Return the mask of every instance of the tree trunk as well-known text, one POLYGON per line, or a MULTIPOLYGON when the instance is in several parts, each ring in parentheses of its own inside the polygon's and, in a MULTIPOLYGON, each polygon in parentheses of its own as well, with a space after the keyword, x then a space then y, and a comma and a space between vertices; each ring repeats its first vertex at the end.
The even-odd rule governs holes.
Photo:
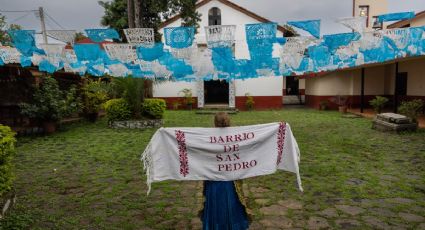
POLYGON ((129 29, 130 28, 134 28, 135 26, 135 22, 134 18, 135 20, 134 13, 134 1, 132 0, 127 0, 128 22, 129 29))
POLYGON ((134 23, 136 28, 141 28, 141 14, 142 16, 141 7, 141 1, 144 1, 142 0, 134 0, 134 23))

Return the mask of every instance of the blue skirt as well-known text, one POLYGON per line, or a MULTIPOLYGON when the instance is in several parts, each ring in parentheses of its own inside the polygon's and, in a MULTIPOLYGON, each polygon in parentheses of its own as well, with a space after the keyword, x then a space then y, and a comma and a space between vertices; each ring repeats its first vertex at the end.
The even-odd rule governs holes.
POLYGON ((204 209, 202 214, 203 230, 244 230, 249 228, 249 224, 246 212, 237 195, 233 181, 204 181, 204 192, 205 200, 204 209))

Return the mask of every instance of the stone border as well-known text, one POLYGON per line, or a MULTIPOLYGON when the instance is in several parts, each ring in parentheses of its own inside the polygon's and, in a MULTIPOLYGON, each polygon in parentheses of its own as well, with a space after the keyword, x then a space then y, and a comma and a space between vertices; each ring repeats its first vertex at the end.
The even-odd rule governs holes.
POLYGON ((164 123, 162 119, 156 119, 152 120, 138 120, 118 121, 114 121, 109 123, 109 127, 114 128, 120 128, 135 129, 139 129, 154 128, 163 126, 164 123))
POLYGON ((8 192, 1 197, 0 204, 0 220, 4 218, 10 208, 16 204, 16 195, 14 190, 8 192))

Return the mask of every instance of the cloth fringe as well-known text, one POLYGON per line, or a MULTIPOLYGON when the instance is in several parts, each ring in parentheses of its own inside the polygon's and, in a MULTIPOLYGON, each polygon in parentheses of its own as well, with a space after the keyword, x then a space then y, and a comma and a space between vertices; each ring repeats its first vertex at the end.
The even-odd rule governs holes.
POLYGON ((147 195, 149 195, 151 190, 151 184, 153 180, 153 167, 151 147, 152 148, 151 142, 150 142, 145 149, 141 156, 141 160, 143 163, 143 169, 145 173, 147 178, 146 182, 148 187, 147 195))

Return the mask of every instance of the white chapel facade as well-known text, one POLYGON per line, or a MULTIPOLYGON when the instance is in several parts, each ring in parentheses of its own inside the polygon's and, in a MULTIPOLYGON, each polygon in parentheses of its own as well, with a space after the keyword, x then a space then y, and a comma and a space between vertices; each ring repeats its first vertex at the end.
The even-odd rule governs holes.
MULTIPOLYGON (((285 78, 281 76, 270 76, 252 79, 242 80, 233 80, 228 82, 216 80, 192 82, 165 82, 160 84, 154 85, 153 92, 153 96, 157 98, 163 98, 170 104, 181 99, 182 95, 180 91, 186 88, 191 89, 198 108, 202 108, 209 105, 218 105, 241 109, 245 109, 246 94, 253 96, 256 109, 269 109, 282 107, 282 97, 284 93, 284 82, 285 78)), ((250 11, 239 6, 228 0, 204 0, 197 3, 197 10, 201 15, 198 32, 195 37, 195 43, 200 47, 206 47, 205 27, 212 25, 236 25, 234 53, 236 59, 249 59, 250 57, 245 35, 245 25, 248 24, 270 22, 270 21, 250 11)), ((182 22, 180 17, 177 15, 162 24, 160 31, 162 34, 165 27, 180 27, 182 22)), ((278 24, 277 37, 283 37, 288 31, 278 24)), ((272 55, 278 58, 278 53, 272 55)))

